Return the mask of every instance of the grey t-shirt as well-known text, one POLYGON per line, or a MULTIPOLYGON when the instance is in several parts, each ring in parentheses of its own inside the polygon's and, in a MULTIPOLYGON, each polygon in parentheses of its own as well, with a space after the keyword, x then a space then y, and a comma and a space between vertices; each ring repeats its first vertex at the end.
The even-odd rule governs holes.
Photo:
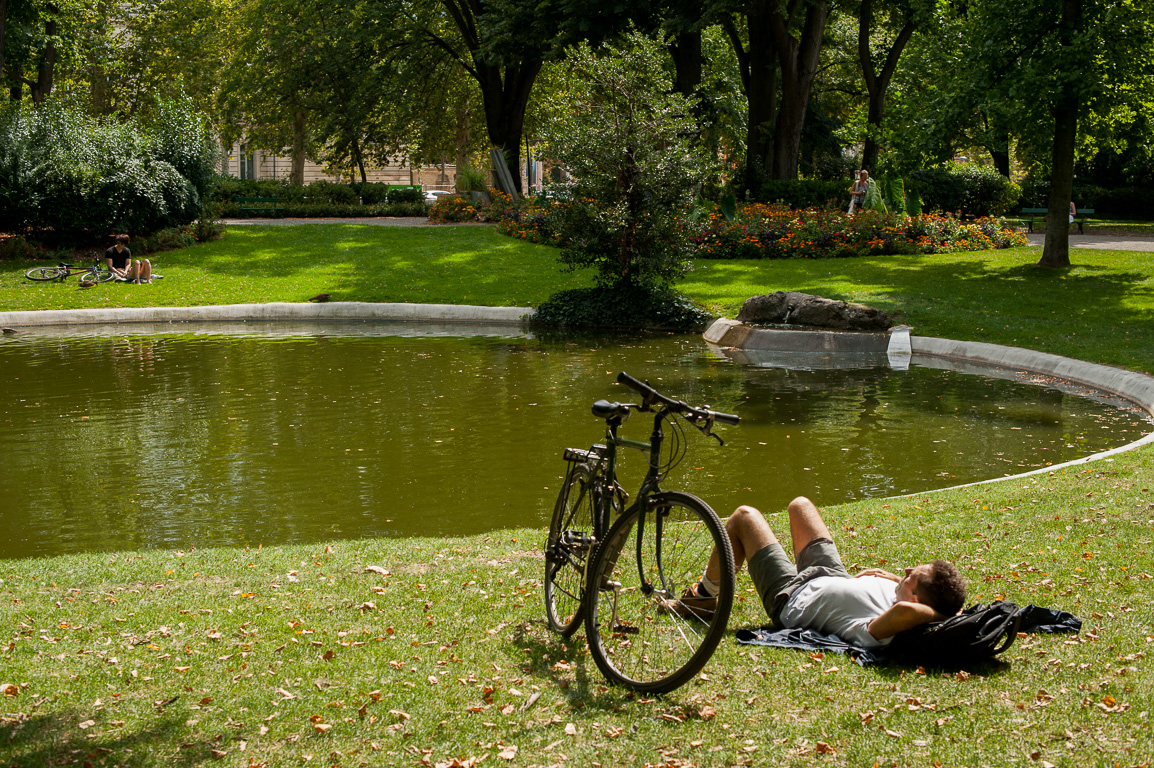
POLYGON ((787 628, 807 628, 826 634, 833 634, 845 640, 866 648, 880 647, 889 644, 891 637, 880 641, 868 632, 867 627, 872 620, 886 611, 896 602, 896 582, 876 576, 850 577, 826 576, 810 580, 795 591, 781 612, 781 625, 787 628))

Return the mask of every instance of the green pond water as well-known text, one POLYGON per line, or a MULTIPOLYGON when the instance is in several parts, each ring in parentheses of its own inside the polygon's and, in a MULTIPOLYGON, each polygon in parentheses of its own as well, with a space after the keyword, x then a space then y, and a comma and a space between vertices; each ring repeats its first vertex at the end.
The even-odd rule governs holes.
MULTIPOLYGON (((410 335, 415 327, 360 325, 289 328, 244 326, 241 333, 158 332, 153 328, 64 335, 60 331, 23 333, 0 340, 0 559, 90 551, 279 544, 355 537, 471 534, 508 527, 545 527, 564 468, 560 451, 600 440, 604 429, 588 410, 595 399, 636 399, 613 380, 622 369, 674 396, 742 416, 741 426, 720 428, 725 447, 689 429, 687 457, 667 484, 702 496, 724 517, 740 502, 775 511, 802 493, 827 506, 851 499, 909 493, 1017 473, 1128 443, 1152 429, 1145 417, 1105 401, 1009 380, 931 369, 794 370, 734 363, 695 336, 559 337, 410 335)), ((632 492, 643 468, 640 453, 625 457, 626 487, 632 492)), ((635 416, 621 434, 645 440, 651 422, 635 416)))

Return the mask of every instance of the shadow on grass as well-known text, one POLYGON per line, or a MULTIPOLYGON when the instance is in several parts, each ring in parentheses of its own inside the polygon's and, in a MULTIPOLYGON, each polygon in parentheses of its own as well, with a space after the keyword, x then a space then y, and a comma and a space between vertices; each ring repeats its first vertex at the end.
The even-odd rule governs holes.
POLYGON ((159 748, 179 746, 178 754, 171 756, 171 766, 193 766, 217 760, 212 750, 225 751, 229 749, 228 738, 208 738, 191 733, 183 714, 163 713, 140 730, 111 726, 115 721, 113 712, 84 713, 76 710, 66 710, 33 715, 16 723, 9 732, 10 736, 6 741, 4 765, 21 768, 39 768, 56 765, 104 765, 108 759, 125 768, 156 764, 154 753, 159 748), (95 724, 81 729, 81 723, 97 719, 95 724))

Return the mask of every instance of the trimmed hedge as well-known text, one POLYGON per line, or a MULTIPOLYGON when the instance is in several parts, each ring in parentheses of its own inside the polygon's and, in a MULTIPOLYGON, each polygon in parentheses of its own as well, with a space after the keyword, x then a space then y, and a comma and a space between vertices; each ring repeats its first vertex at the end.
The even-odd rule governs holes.
MULTIPOLYGON (((920 207, 912 203, 915 212, 951 212, 971 218, 1007 215, 1018 206, 1019 188, 989 167, 967 164, 951 164, 942 168, 915 171, 904 178, 907 197, 913 197, 920 202, 920 207)), ((780 203, 792 209, 848 207, 851 179, 827 181, 809 179, 765 181, 760 185, 757 202, 780 203)), ((874 178, 877 183, 897 184, 898 179, 874 178)))
MULTIPOLYGON (((1090 208, 1095 210, 1094 218, 1118 217, 1150 220, 1154 218, 1154 188, 1133 186, 1109 189, 1098 186, 1074 183, 1072 198, 1078 209, 1090 208)), ((1048 206, 1049 180, 1026 180, 1022 186, 1021 207, 1031 207, 1044 208, 1048 206)))
POLYGON ((923 212, 950 212, 974 218, 1006 215, 1018 208, 1021 191, 1016 184, 1002 176, 992 167, 958 163, 952 163, 943 168, 917 170, 906 176, 906 191, 916 191, 920 198, 923 212))
POLYGON ((828 181, 804 179, 802 180, 772 180, 764 182, 760 187, 756 202, 781 203, 792 209, 835 207, 848 208, 852 180, 846 181, 828 181))
MULTIPOLYGON (((232 177, 218 176, 214 185, 215 199, 226 205, 232 204, 237 197, 276 197, 284 204, 324 204, 346 206, 377 206, 386 204, 415 203, 424 204, 423 192, 419 188, 411 189, 404 186, 374 182, 343 184, 320 180, 304 186, 293 185, 284 180, 273 179, 261 180, 243 180, 232 177)), ((342 215, 383 215, 378 213, 341 214, 342 215)), ((396 215, 425 215, 421 214, 391 214, 396 215)), ((317 214, 327 216, 331 214, 317 214)))
MULTIPOLYGON (((428 208, 424 201, 416 202, 384 203, 370 205, 329 203, 325 202, 313 203, 286 203, 282 202, 277 205, 277 216, 297 218, 348 218, 371 217, 423 217, 427 215, 428 208)), ((220 216, 226 218, 270 218, 250 209, 242 210, 241 205, 235 202, 222 203, 220 216)), ((269 206, 270 215, 273 209, 269 206)))

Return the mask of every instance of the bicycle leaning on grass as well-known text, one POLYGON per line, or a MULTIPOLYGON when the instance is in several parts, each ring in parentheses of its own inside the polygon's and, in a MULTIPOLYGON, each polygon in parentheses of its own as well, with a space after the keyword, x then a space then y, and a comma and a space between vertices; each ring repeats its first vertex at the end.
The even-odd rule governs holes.
POLYGON ((58 266, 50 267, 39 267, 28 270, 25 274, 26 278, 35 281, 63 280, 74 275, 81 275, 80 282, 97 283, 107 282, 113 279, 113 273, 101 265, 97 254, 93 252, 86 255, 94 260, 91 267, 78 267, 61 261, 58 266))
POLYGON ((567 637, 585 623, 590 650, 598 667, 610 681, 641 692, 668 692, 686 683, 703 668, 723 636, 732 607, 735 581, 733 554, 726 530, 715 512, 701 499, 685 492, 661 490, 660 484, 686 454, 683 421, 721 442, 712 430, 715 423, 737 424, 740 417, 686 405, 621 372, 616 379, 641 394, 641 404, 596 401, 591 412, 606 422, 605 442, 585 449, 566 448, 567 472, 555 506, 545 550, 545 604, 550 627, 567 637), (680 601, 702 576, 714 549, 721 558, 721 577, 715 610, 701 610, 680 601), (618 448, 636 448, 647 454, 648 469, 632 505, 616 477, 618 448), (617 432, 633 411, 653 413, 653 430, 648 443, 620 438, 617 432), (666 425, 671 429, 666 461, 662 463, 666 425))

